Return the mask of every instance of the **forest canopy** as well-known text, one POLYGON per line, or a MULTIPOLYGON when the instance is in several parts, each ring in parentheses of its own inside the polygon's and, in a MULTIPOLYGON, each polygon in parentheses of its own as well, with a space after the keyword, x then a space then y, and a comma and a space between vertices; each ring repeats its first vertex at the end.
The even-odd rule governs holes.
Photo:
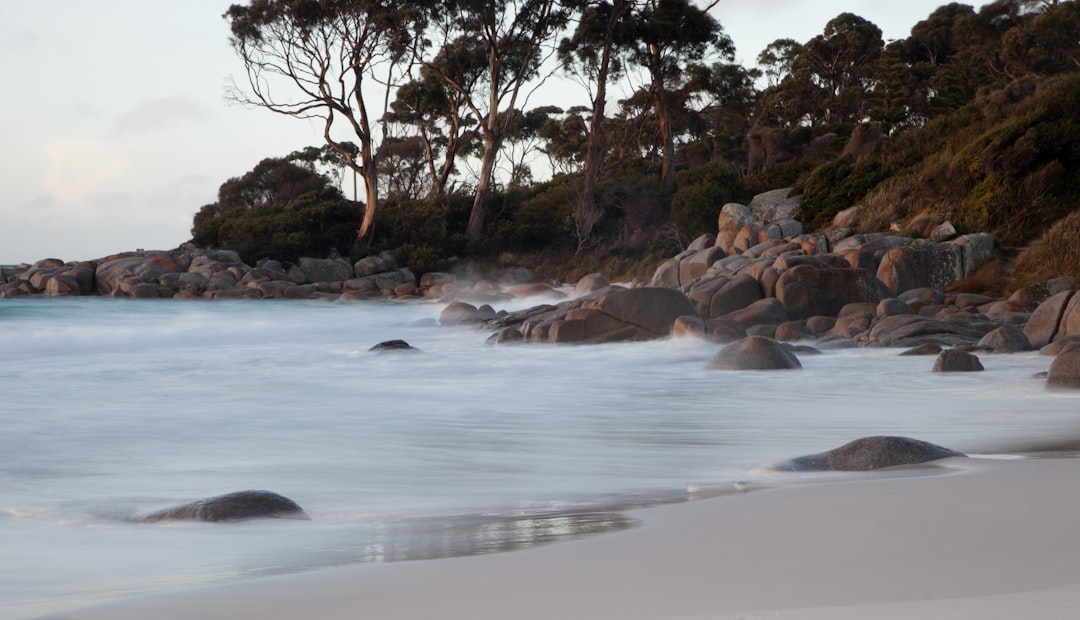
POLYGON ((914 26, 907 38, 885 42, 880 27, 853 13, 839 14, 807 42, 781 38, 769 44, 750 67, 735 64, 732 42, 705 5, 685 0, 446 0, 418 3, 377 0, 252 0, 226 12, 234 47, 246 71, 246 82, 234 86, 231 97, 281 114, 322 121, 326 143, 289 157, 266 159, 245 176, 224 183, 218 201, 199 210, 193 229, 195 243, 214 247, 245 244, 245 252, 287 259, 299 252, 366 253, 391 246, 435 264, 453 255, 497 256, 506 252, 635 253, 639 258, 676 249, 713 227, 722 204, 778 187, 796 187, 805 197, 800 217, 811 229, 828 226, 835 212, 856 204, 867 205, 866 227, 900 225, 912 231, 949 219, 960 228, 990 230, 1004 243, 1023 245, 1072 211, 1080 192, 1077 170, 1080 124, 1073 119, 1080 99, 1080 7, 1072 0, 999 0, 978 8, 959 3, 944 4, 914 26), (582 85, 580 100, 539 101, 554 76, 582 85), (358 178, 365 188, 362 201, 345 199, 340 176, 358 178))

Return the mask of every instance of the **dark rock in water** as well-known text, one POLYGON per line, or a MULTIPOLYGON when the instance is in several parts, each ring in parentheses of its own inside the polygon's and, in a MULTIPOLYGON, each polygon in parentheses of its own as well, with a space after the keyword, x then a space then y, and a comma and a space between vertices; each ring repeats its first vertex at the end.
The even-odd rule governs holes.
POLYGON ((142 523, 151 523, 175 520, 195 520, 211 522, 232 521, 259 518, 282 518, 306 520, 310 518, 301 507, 291 500, 275 493, 262 490, 247 490, 208 498, 180 506, 156 512, 138 519, 142 523))
POLYGON ((799 369, 803 367, 797 357, 781 344, 771 339, 759 336, 749 336, 724 347, 707 365, 707 369, 722 370, 772 370, 799 369))
POLYGON ((1074 343, 1069 345, 1056 355, 1050 366, 1047 377, 1047 388, 1080 389, 1080 343, 1074 343))
POLYGON ((964 372, 983 371, 984 368, 976 355, 957 349, 950 349, 941 352, 938 356, 933 368, 933 372, 964 372))
POLYGON ((876 436, 858 439, 833 450, 822 453, 798 457, 777 465, 773 468, 782 471, 866 471, 896 466, 917 464, 950 457, 966 457, 962 453, 927 442, 904 437, 886 436, 876 436))
POLYGON ((419 352, 420 350, 410 345, 410 344, 403 340, 398 339, 381 342, 371 347, 368 351, 373 352, 402 351, 406 351, 419 352))

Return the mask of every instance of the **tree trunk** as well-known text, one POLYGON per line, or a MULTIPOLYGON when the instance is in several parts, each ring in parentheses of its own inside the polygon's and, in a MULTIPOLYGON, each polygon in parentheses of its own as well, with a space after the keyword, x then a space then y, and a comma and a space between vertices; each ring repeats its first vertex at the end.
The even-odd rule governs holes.
POLYGON ((674 137, 668 101, 668 95, 664 81, 662 54, 660 48, 651 43, 649 47, 651 58, 650 72, 652 81, 650 90, 656 114, 658 128, 662 143, 662 155, 661 184, 667 190, 673 189, 675 185, 675 154, 674 137))
POLYGON ((365 175, 366 193, 366 202, 364 208, 364 215, 362 221, 361 226, 357 231, 357 236, 354 242, 354 247, 361 248, 366 248, 370 246, 374 231, 374 224, 377 213, 378 203, 378 196, 376 179, 369 179, 365 175))
POLYGON ((583 173, 582 193, 574 215, 576 232, 578 237, 578 252, 580 253, 591 237, 592 230, 599 218, 599 214, 595 203, 595 188, 602 161, 602 152, 601 147, 603 142, 602 127, 606 102, 606 84, 608 77, 611 51, 613 44, 615 28, 627 6, 627 0, 614 0, 611 13, 606 28, 600 64, 597 75, 597 90, 593 102, 583 173))
POLYGON ((372 151, 370 140, 361 140, 361 174, 365 180, 366 199, 361 227, 357 230, 357 236, 354 242, 354 247, 361 248, 369 247, 373 237, 375 220, 378 208, 378 178, 376 157, 372 151))
POLYGON ((661 184, 666 189, 672 189, 675 185, 675 152, 674 137, 671 122, 671 118, 666 93, 661 85, 654 92, 654 103, 656 107, 658 127, 663 145, 661 176, 661 184))
POLYGON ((485 148, 475 197, 466 232, 466 236, 469 241, 474 241, 479 238, 482 231, 486 214, 486 208, 492 180, 495 162, 498 153, 499 145, 495 137, 488 134, 485 138, 485 148))

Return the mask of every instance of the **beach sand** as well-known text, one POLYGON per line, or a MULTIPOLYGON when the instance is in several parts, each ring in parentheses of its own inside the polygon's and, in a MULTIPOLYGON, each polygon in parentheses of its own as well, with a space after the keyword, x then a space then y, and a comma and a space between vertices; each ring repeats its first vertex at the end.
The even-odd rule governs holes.
POLYGON ((1022 460, 950 459, 935 466, 910 470, 911 476, 866 477, 789 485, 633 511, 636 527, 579 540, 506 553, 439 560, 352 566, 265 578, 190 591, 150 596, 47 617, 51 620, 293 619, 464 619, 715 620, 739 619, 1080 618, 1080 458, 1031 458, 1022 460))

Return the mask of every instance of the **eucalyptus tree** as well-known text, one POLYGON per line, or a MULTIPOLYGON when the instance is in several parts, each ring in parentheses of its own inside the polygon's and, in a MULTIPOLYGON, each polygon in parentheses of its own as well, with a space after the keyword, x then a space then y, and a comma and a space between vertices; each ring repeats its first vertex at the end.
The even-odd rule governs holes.
POLYGON ((431 198, 444 198, 458 157, 476 150, 478 137, 477 121, 468 107, 466 94, 475 92, 485 71, 485 63, 478 46, 445 46, 421 68, 417 77, 399 88, 386 119, 393 123, 414 130, 423 146, 423 156, 431 181, 431 198), (451 88, 448 82, 452 82, 458 86, 451 88))
POLYGON ((526 111, 512 110, 506 113, 511 117, 504 123, 507 128, 502 157, 506 160, 506 165, 502 166, 509 187, 520 187, 534 178, 531 164, 537 159, 539 153, 545 153, 544 144, 547 140, 543 129, 559 121, 566 113, 563 109, 553 105, 537 106, 526 111))
POLYGON ((657 128, 662 146, 661 182, 665 188, 673 188, 675 183, 675 131, 672 124, 673 93, 681 84, 684 72, 688 66, 719 60, 731 60, 734 56, 734 45, 721 26, 708 12, 720 0, 713 0, 704 7, 697 7, 688 0, 633 0, 629 16, 629 36, 620 42, 630 61, 645 71, 648 79, 647 93, 655 114, 657 128))
POLYGON ((792 71, 796 78, 811 81, 821 96, 818 102, 818 117, 825 123, 857 123, 865 119, 868 111, 867 95, 873 83, 874 69, 884 46, 880 27, 853 13, 842 13, 828 22, 823 32, 803 45, 793 65, 792 71))
POLYGON ((867 118, 870 106, 868 95, 874 84, 874 71, 884 46, 880 27, 852 13, 842 13, 828 22, 823 32, 803 44, 787 39, 775 40, 757 57, 771 83, 762 95, 759 118, 766 123, 789 127, 838 123, 857 123, 867 118))
POLYGON ((586 158, 589 129, 587 118, 590 108, 585 106, 573 106, 562 114, 560 118, 548 118, 537 134, 544 142, 543 151, 554 174, 576 174, 581 172, 586 158))
POLYGON ((359 247, 370 243, 379 202, 378 185, 378 162, 381 134, 368 110, 369 84, 390 89, 406 74, 412 41, 423 26, 410 4, 380 0, 252 0, 246 5, 232 5, 224 15, 231 29, 230 43, 244 65, 247 80, 242 88, 234 83, 227 96, 233 100, 291 117, 321 121, 324 140, 366 184, 363 220, 354 240, 359 247), (342 135, 346 130, 356 141, 357 150, 350 149, 342 135))
POLYGON ((466 232, 469 241, 476 240, 482 231, 498 156, 515 120, 514 111, 523 107, 547 57, 552 54, 555 38, 569 22, 571 5, 555 0, 433 0, 426 5, 431 24, 427 42, 466 58, 482 58, 483 73, 479 82, 472 85, 461 83, 453 72, 427 57, 426 49, 418 45, 413 56, 460 97, 476 119, 483 144, 475 196, 466 232))
POLYGON ((683 103, 680 110, 682 118, 676 125, 700 142, 712 143, 711 151, 733 161, 742 157, 740 153, 744 136, 749 132, 751 121, 759 94, 754 82, 763 75, 759 69, 748 69, 737 63, 716 62, 711 65, 693 65, 687 68, 683 85, 679 90, 679 98, 683 103))
POLYGON ((798 57, 802 50, 802 44, 790 38, 780 38, 771 43, 757 56, 757 62, 768 82, 768 86, 773 87, 777 86, 790 75, 795 61, 798 57))
POLYGON ((604 143, 603 127, 607 102, 607 85, 610 79, 621 72, 621 66, 615 54, 617 42, 626 36, 626 18, 633 0, 602 0, 587 3, 581 12, 575 32, 560 43, 558 55, 563 68, 579 77, 584 85, 590 89, 592 107, 588 125, 582 174, 582 191, 574 210, 574 220, 580 251, 590 239, 592 230, 601 216, 595 202, 595 190, 600 170, 603 165, 604 143))

